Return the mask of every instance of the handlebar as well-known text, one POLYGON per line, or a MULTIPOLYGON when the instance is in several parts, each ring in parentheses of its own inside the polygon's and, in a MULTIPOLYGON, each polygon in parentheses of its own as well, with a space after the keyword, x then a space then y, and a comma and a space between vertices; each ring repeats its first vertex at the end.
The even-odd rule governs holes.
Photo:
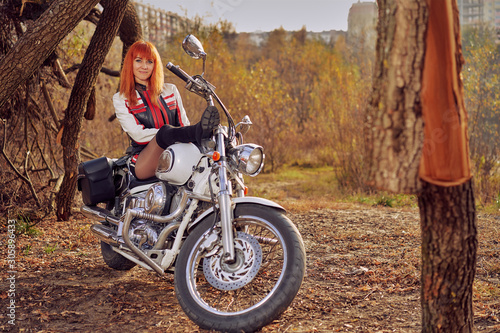
POLYGON ((166 65, 166 68, 170 70, 171 72, 177 76, 182 80, 187 83, 191 81, 193 81, 192 77, 181 69, 179 66, 176 66, 170 62, 166 65))
POLYGON ((186 89, 199 95, 205 98, 210 105, 213 105, 213 101, 212 98, 214 98, 221 107, 226 115, 228 120, 229 126, 231 130, 230 138, 234 137, 235 133, 235 129, 234 122, 229 112, 220 99, 214 92, 215 86, 206 81, 203 77, 198 75, 194 77, 194 78, 185 72, 178 66, 176 66, 169 61, 166 67, 168 69, 186 83, 186 89))

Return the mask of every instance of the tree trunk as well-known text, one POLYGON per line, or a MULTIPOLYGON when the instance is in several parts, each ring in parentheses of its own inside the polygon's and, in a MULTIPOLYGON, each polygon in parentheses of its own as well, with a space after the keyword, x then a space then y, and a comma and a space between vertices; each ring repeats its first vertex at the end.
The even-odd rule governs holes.
POLYGON ((472 292, 475 273, 477 246, 476 213, 471 175, 467 131, 467 114, 465 110, 462 84, 460 73, 463 60, 461 52, 459 23, 456 1, 429 1, 429 19, 422 93, 423 115, 425 124, 424 135, 425 139, 419 175, 426 182, 419 196, 422 234, 422 273, 421 280, 422 332, 472 332, 474 325, 472 302, 472 292))
POLYGON ((420 184, 418 173, 422 149, 423 133, 422 107, 420 97, 422 86, 422 70, 424 63, 425 37, 427 21, 427 0, 378 0, 379 10, 378 35, 376 50, 377 54, 374 74, 373 89, 367 112, 367 126, 366 131, 367 143, 370 152, 369 161, 371 165, 369 177, 375 187, 395 192, 413 193, 419 189, 420 184))
MULTIPOLYGON (((121 41, 123 42, 122 59, 123 60, 127 52, 129 47, 134 43, 142 38, 142 27, 135 7, 133 3, 129 2, 126 7, 123 19, 119 28, 118 33, 121 41)), ((103 0, 99 3, 105 8, 110 4, 113 5, 113 0, 103 0)))
POLYGON ((78 139, 81 128, 81 124, 86 107, 91 91, 94 86, 103 63, 108 52, 116 35, 125 11, 128 0, 114 0, 110 5, 106 6, 100 19, 98 25, 83 59, 82 66, 77 75, 73 89, 70 98, 63 123, 64 129, 62 137, 63 154, 65 173, 64 179, 59 192, 56 197, 57 209, 57 216, 58 220, 68 220, 71 214, 71 206, 73 202, 76 186, 77 167, 79 162, 78 143, 78 139))
POLYGON ((422 269, 421 280, 422 332, 473 332, 472 286, 475 274, 477 243, 477 238, 475 206, 472 182, 468 180, 465 184, 453 187, 443 187, 424 183, 423 190, 418 197, 420 211, 422 235, 422 269))
POLYGON ((122 42, 123 42, 122 59, 123 60, 130 46, 134 43, 142 38, 142 29, 140 21, 135 7, 132 2, 127 5, 124 17, 119 29, 119 36, 122 42))
POLYGON ((421 278, 422 332, 469 332, 473 331, 472 286, 475 272, 477 240, 476 235, 475 206, 471 180, 467 134, 467 115, 464 108, 462 85, 460 78, 461 62, 460 36, 456 4, 455 0, 378 0, 379 12, 377 55, 372 98, 367 111, 367 136, 372 155, 371 176, 374 186, 396 192, 418 193, 422 232, 422 274, 421 278))
POLYGON ((45 60, 54 50, 59 43, 90 11, 100 0, 56 0, 50 6, 34 23, 28 26, 27 30, 10 51, 0 58, 0 82, 2 89, 0 89, 0 108, 21 83, 28 79, 42 64, 45 60))

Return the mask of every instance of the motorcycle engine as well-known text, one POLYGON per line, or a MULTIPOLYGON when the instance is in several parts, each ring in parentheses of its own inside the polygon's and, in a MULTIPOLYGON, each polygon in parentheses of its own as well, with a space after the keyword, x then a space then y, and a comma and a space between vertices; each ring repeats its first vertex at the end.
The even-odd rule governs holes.
MULTIPOLYGON (((182 194, 177 187, 164 182, 158 182, 151 185, 147 191, 136 193, 128 199, 127 209, 138 209, 148 214, 157 215, 166 215, 173 212, 181 202, 182 194)), ((164 224, 159 224, 147 219, 136 218, 131 223, 129 230, 129 238, 135 246, 142 250, 148 250, 152 249, 158 241, 159 236, 165 226, 164 224)))
MULTIPOLYGON (((180 203, 182 195, 176 188, 163 182, 158 182, 151 186, 146 193, 138 193, 129 199, 127 209, 141 209, 148 214, 159 215, 165 215, 174 211, 180 203)), ((158 238, 165 226, 149 220, 136 218, 131 223, 129 231, 129 238, 140 250, 149 250, 153 248, 158 241, 158 238)))
POLYGON ((160 232, 158 225, 157 225, 152 222, 140 219, 135 219, 137 220, 132 221, 129 232, 129 238, 139 249, 143 250, 147 250, 152 249, 158 240, 158 236, 160 232))

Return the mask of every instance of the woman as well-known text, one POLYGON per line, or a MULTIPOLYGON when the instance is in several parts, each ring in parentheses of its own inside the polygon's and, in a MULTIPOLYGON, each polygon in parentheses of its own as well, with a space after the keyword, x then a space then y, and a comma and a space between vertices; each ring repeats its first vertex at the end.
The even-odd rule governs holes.
POLYGON ((166 148, 176 142, 188 143, 196 141, 200 143, 203 138, 207 138, 218 125, 220 121, 219 114, 215 107, 208 107, 204 112, 199 123, 189 126, 189 122, 176 86, 172 84, 164 84, 163 66, 158 51, 150 42, 138 41, 131 46, 126 55, 121 73, 120 92, 115 94, 113 99, 116 115, 123 129, 131 138, 133 150, 132 171, 138 179, 145 179, 154 176, 159 157, 166 148))

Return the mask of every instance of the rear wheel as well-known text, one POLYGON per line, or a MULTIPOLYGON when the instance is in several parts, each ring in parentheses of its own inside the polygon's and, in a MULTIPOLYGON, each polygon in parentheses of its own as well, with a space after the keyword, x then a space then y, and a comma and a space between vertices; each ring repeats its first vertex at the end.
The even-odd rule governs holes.
POLYGON ((214 215, 210 216, 191 233, 183 245, 177 259, 175 273, 175 285, 177 298, 184 311, 201 328, 227 332, 255 331, 269 323, 286 310, 298 292, 304 276, 305 268, 305 253, 303 243, 299 232, 289 219, 280 211, 272 208, 253 204, 241 204, 236 207, 234 214, 235 253, 236 257, 234 263, 228 263, 222 260, 222 248, 219 228, 212 228, 214 215))
POLYGON ((101 241, 101 250, 102 256, 106 264, 111 268, 118 270, 129 270, 136 266, 136 264, 113 250, 111 245, 101 241))

